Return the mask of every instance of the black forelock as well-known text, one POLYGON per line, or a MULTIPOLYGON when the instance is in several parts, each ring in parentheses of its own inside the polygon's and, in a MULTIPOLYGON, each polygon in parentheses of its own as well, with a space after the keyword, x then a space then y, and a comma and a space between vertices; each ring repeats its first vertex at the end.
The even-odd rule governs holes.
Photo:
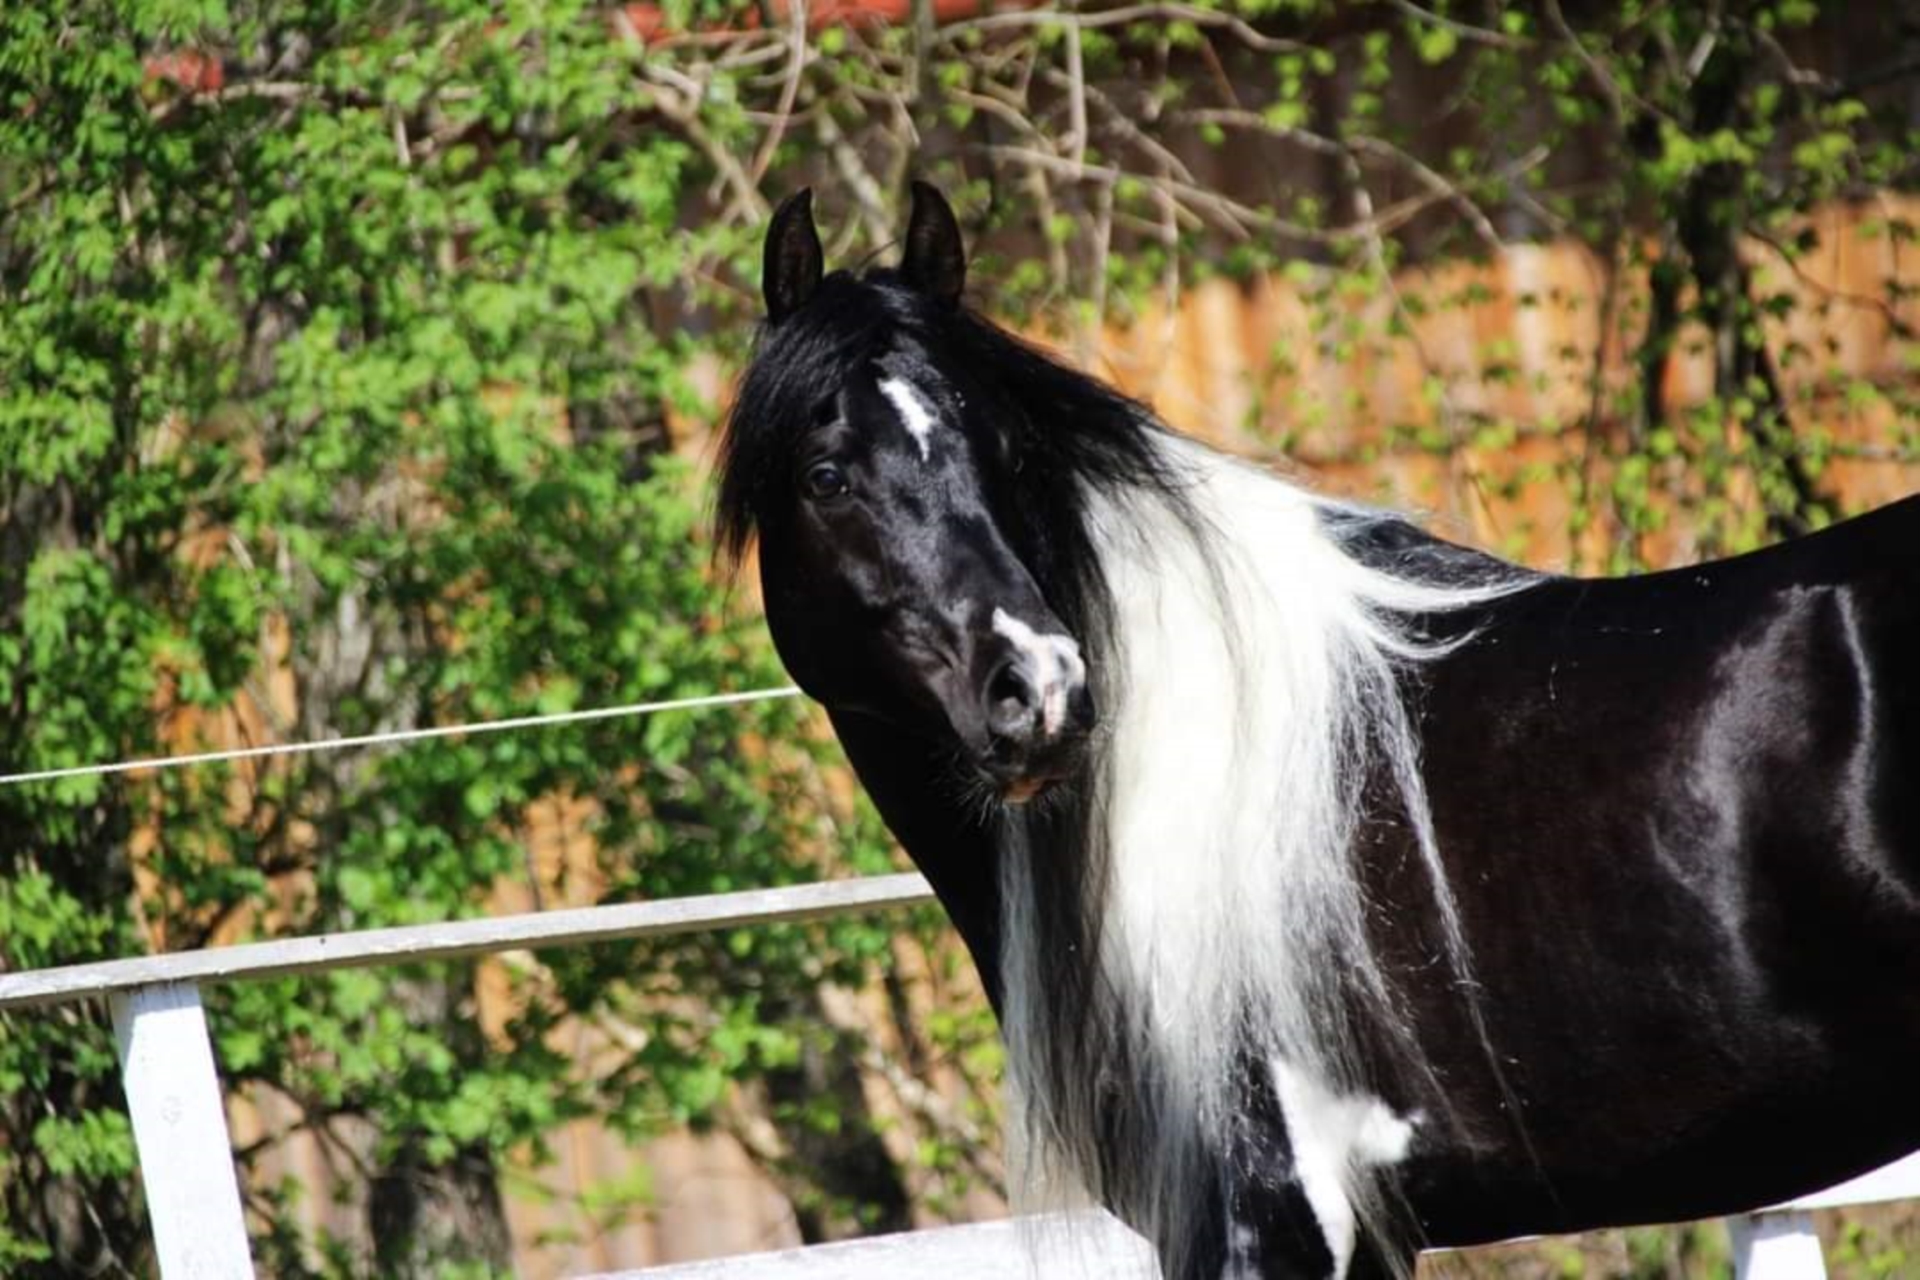
POLYGON ((973 413, 984 415, 1007 443, 1016 491, 1011 507, 1054 525, 1076 522, 1088 491, 1134 484, 1164 489, 1168 483, 1151 438, 1162 429, 1146 408, 1104 384, 1073 370, 963 306, 947 306, 910 287, 891 269, 877 269, 858 276, 843 270, 827 275, 807 302, 777 325, 763 326, 727 421, 720 448, 716 524, 720 552, 734 563, 778 507, 792 471, 792 450, 804 439, 816 407, 864 367, 904 347, 917 348, 961 393, 973 413))
POLYGON ((893 291, 871 289, 843 270, 826 275, 808 301, 780 323, 763 325, 726 422, 719 453, 719 486, 716 501, 716 532, 720 551, 730 562, 738 562, 769 509, 777 485, 790 471, 791 451, 802 439, 816 405, 843 385, 858 368, 881 352, 900 319, 890 313, 893 291))

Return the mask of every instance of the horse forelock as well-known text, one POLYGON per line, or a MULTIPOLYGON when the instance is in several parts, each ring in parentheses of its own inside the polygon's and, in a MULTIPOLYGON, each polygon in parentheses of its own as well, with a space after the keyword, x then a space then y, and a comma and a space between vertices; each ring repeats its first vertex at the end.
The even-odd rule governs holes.
POLYGON ((966 308, 944 305, 909 287, 891 270, 877 269, 858 276, 842 270, 828 275, 805 304, 778 324, 762 328, 728 414, 719 449, 715 520, 719 551, 736 563, 763 523, 780 509, 776 487, 790 471, 792 451, 804 436, 812 409, 862 369, 909 350, 914 362, 957 384, 971 422, 1000 436, 1010 460, 1001 507, 1020 527, 1036 578, 1045 589, 1050 573, 1061 596, 1079 596, 1097 566, 1077 543, 1085 525, 1079 496, 1093 489, 1163 485, 1152 440, 1162 431, 1143 406, 1084 376, 966 308))
POLYGON ((774 509, 774 487, 790 470, 792 452, 802 440, 814 407, 884 349, 887 333, 899 322, 886 291, 873 289, 842 270, 827 275, 805 306, 779 324, 762 327, 726 418, 719 447, 715 519, 718 549, 729 562, 736 563, 774 509))

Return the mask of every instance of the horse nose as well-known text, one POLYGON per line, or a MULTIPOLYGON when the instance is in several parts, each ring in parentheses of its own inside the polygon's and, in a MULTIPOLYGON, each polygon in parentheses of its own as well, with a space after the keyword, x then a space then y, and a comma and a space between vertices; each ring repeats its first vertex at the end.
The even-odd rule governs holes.
POLYGON ((1075 644, 1064 636, 1041 634, 996 620, 996 629, 1008 643, 1006 652, 990 672, 982 690, 986 724, 996 755, 1016 755, 1090 729, 1093 717, 1092 698, 1086 684, 1086 670, 1075 644))

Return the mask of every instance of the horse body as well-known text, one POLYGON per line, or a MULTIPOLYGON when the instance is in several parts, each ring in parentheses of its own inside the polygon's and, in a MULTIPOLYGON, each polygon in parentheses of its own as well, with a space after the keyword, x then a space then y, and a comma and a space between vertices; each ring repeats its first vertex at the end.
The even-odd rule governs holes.
POLYGON ((770 630, 795 678, 825 705, 862 783, 953 916, 1005 1028, 1024 1182, 1079 1184, 1154 1242, 1169 1280, 1403 1271, 1414 1246, 1722 1213, 1827 1184, 1920 1144, 1920 662, 1920 500, 1789 545, 1694 569, 1602 583, 1536 575, 1434 539, 1396 518, 1323 500, 1169 434, 1133 403, 1023 347, 962 308, 959 233, 939 196, 919 188, 901 270, 825 277, 805 198, 783 205, 767 242, 768 327, 729 424, 721 497, 723 536, 735 550, 757 532, 770 630))
MULTIPOLYGON (((1747 1208, 1862 1172, 1920 1144, 1920 721, 1920 499, 1912 499, 1802 540, 1719 563, 1614 581, 1549 580, 1451 620, 1476 639, 1425 667, 1418 678, 1431 806, 1506 1087, 1519 1099, 1527 1142, 1419 1154, 1402 1173, 1409 1196, 1438 1239, 1462 1243, 1527 1232, 1704 1216, 1747 1208)), ((1449 1080, 1453 1107, 1497 1135, 1503 1091, 1479 1074, 1463 1020, 1429 1000, 1418 1036, 1436 1060, 1463 1065, 1449 1080)), ((1395 873, 1392 840, 1369 852, 1379 902, 1420 902, 1420 878, 1395 873)))

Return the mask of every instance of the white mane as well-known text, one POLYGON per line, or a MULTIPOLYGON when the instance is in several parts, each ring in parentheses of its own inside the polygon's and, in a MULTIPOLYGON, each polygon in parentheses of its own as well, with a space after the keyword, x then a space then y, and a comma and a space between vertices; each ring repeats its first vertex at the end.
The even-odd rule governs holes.
POLYGON ((1360 1086, 1351 1053, 1353 992, 1385 1011, 1394 1003, 1368 941, 1363 892, 1351 854, 1369 779, 1394 783, 1431 877, 1456 971, 1464 978, 1467 958, 1435 844, 1399 673, 1445 649, 1409 633, 1405 618, 1456 609, 1526 585, 1526 574, 1493 572, 1470 587, 1422 585, 1360 564, 1328 533, 1326 517, 1385 518, 1312 496, 1266 473, 1168 435, 1162 445, 1190 511, 1149 490, 1095 502, 1092 533, 1113 600, 1115 626, 1098 696, 1107 730, 1086 853, 1105 862, 1080 909, 1098 923, 1097 990, 1109 1003, 1123 1062, 1156 1064, 1118 1087, 1150 1095, 1109 1168, 1106 1187, 1089 1162, 1105 1105, 1098 1080, 1051 1088, 1041 1054, 1048 1036, 1046 950, 1030 861, 1060 855, 1013 837, 1003 861, 1003 968, 1017 1183, 1041 1201, 1063 1181, 1094 1186, 1157 1245, 1172 1275, 1195 1231, 1231 1232, 1229 1224, 1195 1222, 1197 1174, 1236 1130, 1250 1051, 1286 1115, 1294 1167, 1341 1272, 1361 1227, 1380 1217, 1379 1191, 1367 1169, 1402 1157, 1418 1118, 1393 1116, 1360 1086))

